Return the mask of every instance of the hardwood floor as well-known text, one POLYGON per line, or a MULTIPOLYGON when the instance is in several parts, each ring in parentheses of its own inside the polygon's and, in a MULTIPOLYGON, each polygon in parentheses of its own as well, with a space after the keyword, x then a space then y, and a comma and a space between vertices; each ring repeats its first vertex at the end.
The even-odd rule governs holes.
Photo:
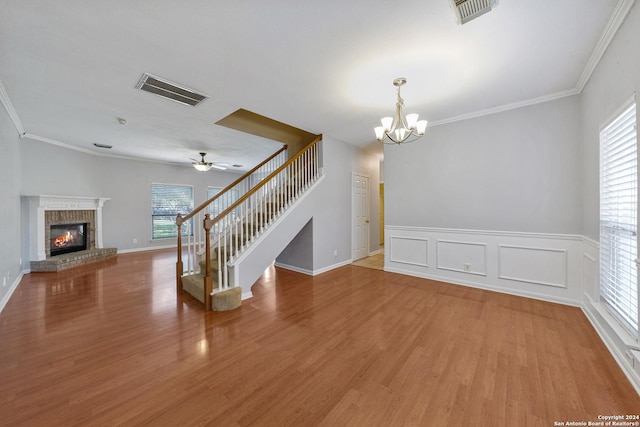
POLYGON ((349 265, 314 277, 271 267, 253 288, 254 298, 243 302, 242 308, 229 312, 203 312, 200 304, 187 294, 176 296, 174 278, 175 256, 172 250, 120 255, 113 261, 58 273, 34 273, 26 275, 0 316, 0 426, 69 426, 132 425, 177 426, 207 425, 226 426, 403 426, 553 426, 555 422, 598 421, 598 415, 637 414, 640 410, 640 399, 579 308, 571 307, 431 281, 349 265))

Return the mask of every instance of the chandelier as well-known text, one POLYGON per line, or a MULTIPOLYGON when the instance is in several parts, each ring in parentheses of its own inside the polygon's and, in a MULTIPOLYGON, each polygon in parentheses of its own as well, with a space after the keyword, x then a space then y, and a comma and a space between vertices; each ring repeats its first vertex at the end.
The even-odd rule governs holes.
POLYGON ((427 124, 427 120, 418 120, 419 115, 414 113, 403 116, 403 110, 404 102, 400 95, 400 88, 407 82, 406 78, 399 77, 393 81, 393 85, 397 87, 397 94, 396 111, 394 117, 385 117, 381 119, 382 126, 376 127, 374 130, 378 141, 389 144, 398 144, 406 142, 411 142, 416 140, 425 134, 427 124))

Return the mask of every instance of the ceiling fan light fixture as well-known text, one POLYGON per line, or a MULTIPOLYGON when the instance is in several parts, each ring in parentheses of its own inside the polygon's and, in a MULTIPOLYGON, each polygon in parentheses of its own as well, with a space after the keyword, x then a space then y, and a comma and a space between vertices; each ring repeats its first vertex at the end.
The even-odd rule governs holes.
POLYGON ((205 172, 210 170, 213 166, 213 163, 205 161, 204 156, 207 154, 203 152, 198 153, 201 155, 201 159, 202 160, 193 162, 192 164, 195 169, 201 172, 205 172))
POLYGON ((193 165, 195 169, 201 172, 205 172, 211 169, 212 167, 212 165, 202 164, 195 164, 193 165))

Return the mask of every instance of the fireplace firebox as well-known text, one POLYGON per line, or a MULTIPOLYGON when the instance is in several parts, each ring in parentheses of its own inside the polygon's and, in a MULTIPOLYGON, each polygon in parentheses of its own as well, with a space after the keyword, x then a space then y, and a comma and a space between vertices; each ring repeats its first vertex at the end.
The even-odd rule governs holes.
POLYGON ((74 224, 58 224, 50 226, 50 255, 54 256, 85 250, 87 249, 88 223, 78 223, 74 224))

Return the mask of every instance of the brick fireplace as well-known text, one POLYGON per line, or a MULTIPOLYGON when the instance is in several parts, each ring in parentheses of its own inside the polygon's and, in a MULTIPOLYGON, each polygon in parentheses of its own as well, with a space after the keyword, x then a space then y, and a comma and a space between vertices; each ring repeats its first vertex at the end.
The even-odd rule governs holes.
MULTIPOLYGON (((22 196, 23 206, 28 213, 29 249, 31 271, 57 271, 114 256, 118 251, 114 248, 104 248, 102 240, 102 207, 109 198, 46 196, 22 196), (83 237, 86 241, 86 249, 58 255, 51 255, 52 244, 58 236, 52 236, 51 230, 64 230, 66 225, 69 229, 78 228, 79 223, 83 225, 81 228, 83 237)), ((78 235, 76 230, 73 235, 78 235)))

